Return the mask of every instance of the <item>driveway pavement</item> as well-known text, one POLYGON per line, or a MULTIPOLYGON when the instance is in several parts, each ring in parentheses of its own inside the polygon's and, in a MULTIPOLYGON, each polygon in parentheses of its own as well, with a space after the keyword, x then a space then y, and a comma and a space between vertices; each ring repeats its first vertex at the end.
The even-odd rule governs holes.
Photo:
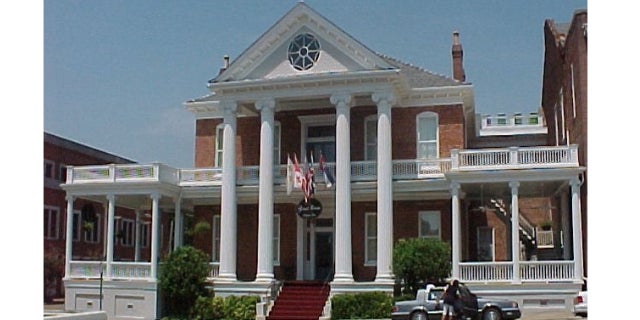
POLYGON ((574 316, 571 312, 567 311, 557 311, 539 310, 541 311, 535 310, 523 310, 521 320, 569 320, 580 319, 587 320, 587 318, 583 318, 574 316))

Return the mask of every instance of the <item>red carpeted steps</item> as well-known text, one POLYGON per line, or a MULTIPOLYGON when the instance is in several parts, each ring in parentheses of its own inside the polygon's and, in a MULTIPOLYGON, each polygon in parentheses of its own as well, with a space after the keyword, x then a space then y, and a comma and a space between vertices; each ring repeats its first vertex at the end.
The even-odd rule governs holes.
POLYGON ((279 295, 267 318, 269 320, 318 320, 321 315, 330 290, 329 286, 319 282, 303 282, 295 281, 293 282, 285 282, 279 295))

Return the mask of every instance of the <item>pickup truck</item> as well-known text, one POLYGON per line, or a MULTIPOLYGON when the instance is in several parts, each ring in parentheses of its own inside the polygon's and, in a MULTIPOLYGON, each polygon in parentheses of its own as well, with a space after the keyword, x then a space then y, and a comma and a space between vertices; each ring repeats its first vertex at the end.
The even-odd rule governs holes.
MULTIPOLYGON (((521 312, 517 302, 509 300, 478 297, 469 290, 464 284, 460 283, 459 288, 459 292, 463 307, 463 312, 462 319, 485 320, 504 320, 517 319, 521 317, 521 312)), ((440 299, 444 291, 444 287, 438 287, 430 284, 424 289, 418 290, 415 300, 403 301, 396 302, 393 307, 392 314, 392 319, 397 320, 440 320, 442 317, 442 303, 440 299)))

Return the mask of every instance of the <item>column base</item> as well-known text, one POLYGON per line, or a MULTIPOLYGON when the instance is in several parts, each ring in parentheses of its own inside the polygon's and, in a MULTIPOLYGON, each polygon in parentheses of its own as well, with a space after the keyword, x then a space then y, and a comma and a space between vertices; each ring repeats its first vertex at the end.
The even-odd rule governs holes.
POLYGON ((255 281, 256 282, 272 282, 274 279, 274 274, 272 273, 264 273, 260 274, 257 274, 255 281))
POLYGON ((217 282, 237 282, 237 278, 236 274, 225 274, 221 273, 216 277, 215 276, 214 281, 217 282))
POLYGON ((395 283, 395 279, 393 275, 394 274, 379 274, 381 275, 376 275, 376 277, 374 281, 376 283, 382 283, 384 284, 395 283))
POLYGON ((345 282, 350 283, 354 282, 353 276, 350 274, 335 274, 332 282, 339 282, 343 283, 345 282))

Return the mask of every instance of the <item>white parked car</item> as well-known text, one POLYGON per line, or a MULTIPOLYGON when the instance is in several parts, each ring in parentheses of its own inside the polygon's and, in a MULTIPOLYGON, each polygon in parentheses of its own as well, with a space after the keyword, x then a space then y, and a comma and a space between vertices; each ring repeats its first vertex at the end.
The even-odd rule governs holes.
POLYGON ((582 289, 574 299, 573 314, 577 316, 586 317, 587 317, 587 302, 588 298, 587 291, 586 280, 585 278, 585 282, 582 288, 582 289))

